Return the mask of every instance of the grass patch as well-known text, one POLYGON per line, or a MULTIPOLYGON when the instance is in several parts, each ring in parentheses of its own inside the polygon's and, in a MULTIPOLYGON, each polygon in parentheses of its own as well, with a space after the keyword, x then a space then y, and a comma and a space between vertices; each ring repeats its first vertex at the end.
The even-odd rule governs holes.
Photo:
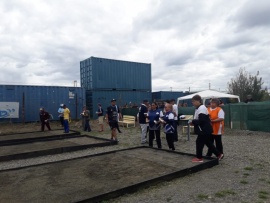
POLYGON ((202 199, 208 199, 208 195, 203 194, 199 194, 197 195, 198 199, 204 200, 202 199))
POLYGON ((234 191, 230 190, 225 190, 215 193, 215 197, 224 197, 228 195, 235 195, 236 193, 234 191))
POLYGON ((235 171, 233 172, 235 173, 239 173, 239 171, 237 170, 235 171))
POLYGON ((265 191, 259 191, 259 195, 257 196, 261 199, 265 199, 263 200, 268 199, 269 192, 265 191))
POLYGON ((244 170, 251 171, 253 170, 253 167, 245 167, 244 170))
POLYGON ((251 175, 248 173, 244 173, 243 176, 247 177, 247 176, 251 175))
POLYGON ((262 182, 266 182, 266 179, 264 178, 259 178, 258 180, 262 182))
POLYGON ((244 180, 241 180, 240 183, 243 184, 248 184, 248 181, 244 180))
POLYGON ((270 184, 270 181, 267 181, 268 184, 270 184))

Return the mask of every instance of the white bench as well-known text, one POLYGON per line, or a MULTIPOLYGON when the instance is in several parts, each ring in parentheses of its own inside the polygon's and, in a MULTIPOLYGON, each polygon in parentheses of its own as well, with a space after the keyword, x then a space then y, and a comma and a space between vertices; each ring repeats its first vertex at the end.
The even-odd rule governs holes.
POLYGON ((135 116, 124 115, 122 120, 118 121, 119 124, 123 126, 126 126, 128 129, 129 125, 130 125, 134 127, 135 127, 135 116))

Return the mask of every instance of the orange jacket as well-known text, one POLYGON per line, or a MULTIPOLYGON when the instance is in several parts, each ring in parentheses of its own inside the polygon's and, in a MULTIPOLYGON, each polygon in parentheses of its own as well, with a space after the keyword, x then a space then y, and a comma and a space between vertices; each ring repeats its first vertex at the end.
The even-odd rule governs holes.
MULTIPOLYGON (((221 134, 225 133, 224 132, 224 119, 223 121, 217 122, 211 122, 213 130, 213 133, 211 134, 215 135, 219 135, 219 133, 218 133, 221 125, 221 134)), ((208 112, 211 120, 219 119, 218 118, 218 114, 221 109, 220 107, 214 108, 216 109, 210 109, 212 108, 208 107, 208 112)))

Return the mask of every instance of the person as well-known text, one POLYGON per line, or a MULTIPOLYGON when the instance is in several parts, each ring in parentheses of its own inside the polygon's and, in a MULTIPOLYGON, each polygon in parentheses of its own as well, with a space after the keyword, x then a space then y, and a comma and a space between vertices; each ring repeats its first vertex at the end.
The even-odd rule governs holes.
POLYGON ((81 115, 82 116, 84 125, 83 128, 84 131, 91 132, 90 121, 90 112, 86 106, 84 106, 81 115))
POLYGON ((252 95, 247 95, 247 97, 245 101, 245 103, 253 102, 254 101, 252 97, 252 95))
POLYGON ((71 117, 71 113, 70 111, 64 103, 63 107, 64 111, 63 110, 64 124, 64 133, 69 133, 69 124, 71 117))
POLYGON ((107 108, 106 117, 106 121, 109 125, 111 129, 111 140, 113 140, 118 141, 117 137, 117 133, 116 131, 118 124, 118 114, 121 120, 122 116, 119 109, 116 105, 116 99, 112 99, 111 101, 111 105, 108 107, 107 108))
POLYGON ((52 130, 51 129, 49 121, 50 115, 48 112, 46 112, 44 108, 40 108, 39 117, 40 117, 41 127, 41 131, 44 132, 45 124, 48 129, 48 130, 52 130))
POLYGON ((104 118, 103 114, 104 112, 102 107, 100 103, 99 102, 97 112, 96 113, 98 117, 98 123, 100 128, 99 132, 102 132, 104 130, 103 123, 104 118))
POLYGON ((139 110, 138 116, 139 120, 139 122, 141 129, 141 144, 143 144, 147 143, 147 131, 148 123, 146 122, 146 118, 148 110, 148 100, 143 100, 143 102, 140 107, 139 110))
POLYGON ((211 136, 213 131, 212 128, 211 123, 207 109, 203 104, 202 106, 202 100, 200 95, 197 94, 192 97, 192 103, 195 108, 194 119, 192 120, 188 120, 189 124, 194 125, 194 130, 197 135, 196 144, 196 157, 192 159, 192 162, 203 162, 203 158, 202 156, 204 145, 206 145, 216 156, 220 161, 223 157, 223 154, 217 150, 215 146, 211 142, 211 136))
MULTIPOLYGON (((224 120, 225 114, 222 108, 220 107, 219 106, 219 99, 213 98, 210 102, 210 107, 207 109, 210 116, 211 123, 213 131, 212 135, 210 139, 212 144, 214 144, 215 141, 215 146, 219 152, 223 154, 222 134, 224 134, 224 120)), ((209 148, 208 151, 206 155, 207 156, 211 157, 212 156, 212 152, 209 148)))
POLYGON ((174 129, 175 127, 174 136, 174 141, 177 142, 178 140, 178 133, 177 129, 178 123, 178 111, 177 104, 175 104, 175 99, 171 99, 170 103, 172 106, 172 111, 174 115, 174 129))
POLYGON ((149 121, 149 146, 152 147, 153 147, 153 141, 155 137, 156 139, 156 140, 158 148, 162 148, 161 144, 160 131, 161 126, 160 123, 159 118, 162 117, 163 117, 163 115, 162 111, 158 110, 157 106, 158 107, 156 102, 154 102, 151 104, 151 108, 148 112, 147 117, 149 121))
POLYGON ((174 135, 175 131, 174 126, 174 115, 172 111, 172 105, 170 103, 166 103, 165 106, 165 114, 160 120, 164 125, 164 131, 166 135, 166 138, 169 149, 174 151, 175 150, 174 141, 174 135))
POLYGON ((62 127, 64 127, 64 120, 63 113, 64 109, 63 108, 63 104, 60 104, 60 106, 58 110, 59 117, 60 121, 62 127))

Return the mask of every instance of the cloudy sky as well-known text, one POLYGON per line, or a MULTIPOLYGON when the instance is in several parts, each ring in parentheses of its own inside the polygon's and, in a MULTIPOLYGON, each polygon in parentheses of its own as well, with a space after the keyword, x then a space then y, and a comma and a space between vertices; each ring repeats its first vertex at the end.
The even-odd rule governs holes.
POLYGON ((270 87, 270 0, 264 0, 213 0, 92 0, 0 0, 0 84, 73 86, 73 81, 77 80, 79 86, 80 80, 79 62, 91 56, 121 60, 152 63, 152 91, 170 91, 202 90, 210 88, 223 91, 227 89, 227 83, 235 77, 241 67, 253 75, 259 72, 266 86, 270 87))

